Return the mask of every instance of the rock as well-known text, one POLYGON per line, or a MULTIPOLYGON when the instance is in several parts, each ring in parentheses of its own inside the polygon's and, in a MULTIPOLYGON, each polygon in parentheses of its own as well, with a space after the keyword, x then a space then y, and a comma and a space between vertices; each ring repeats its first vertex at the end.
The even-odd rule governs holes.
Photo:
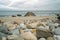
POLYGON ((45 26, 45 29, 49 30, 49 26, 45 26))
POLYGON ((32 29, 31 33, 32 32, 36 37, 36 29, 32 29))
POLYGON ((2 40, 6 40, 6 37, 2 37, 2 40))
POLYGON ((52 37, 48 37, 47 40, 54 40, 54 38, 52 37))
POLYGON ((20 29, 26 29, 27 28, 25 24, 23 23, 20 24, 20 29))
POLYGON ((19 29, 15 29, 10 31, 12 34, 19 35, 19 29))
POLYGON ((44 31, 47 29, 43 30, 40 30, 38 28, 36 32, 37 38, 42 37, 47 38, 48 37, 52 37, 53 35, 53 33, 49 31, 44 31))
POLYGON ((54 39, 56 40, 60 40, 60 35, 54 35, 54 39))
POLYGON ((24 20, 20 19, 14 19, 14 23, 13 24, 21 25, 19 24, 24 23, 24 20))
POLYGON ((12 15, 12 17, 16 17, 16 15, 12 15))
POLYGON ((59 27, 55 29, 54 32, 56 35, 60 35, 60 28, 59 27))
POLYGON ((39 22, 33 22, 35 23, 27 24, 27 28, 36 28, 39 22))
POLYGON ((0 32, 0 40, 6 40, 6 36, 8 35, 4 35, 6 34, 0 32))
POLYGON ((10 34, 8 30, 7 29, 6 25, 3 24, 0 28, 0 32, 1 32, 5 34, 10 34))
POLYGON ((16 28, 17 26, 17 24, 7 23, 3 24, 6 25, 6 26, 8 30, 12 30, 16 28))
POLYGON ((41 38, 38 40, 47 40, 45 38, 41 38))
POLYGON ((23 15, 17 14, 17 16, 21 16, 23 15))
POLYGON ((26 40, 37 40, 36 36, 32 33, 30 32, 26 32, 23 30, 21 30, 21 37, 26 40))
POLYGON ((8 38, 8 40, 17 40, 17 35, 10 35, 6 38, 8 38))
POLYGON ((35 14, 31 12, 28 12, 24 15, 27 16, 37 16, 35 14))

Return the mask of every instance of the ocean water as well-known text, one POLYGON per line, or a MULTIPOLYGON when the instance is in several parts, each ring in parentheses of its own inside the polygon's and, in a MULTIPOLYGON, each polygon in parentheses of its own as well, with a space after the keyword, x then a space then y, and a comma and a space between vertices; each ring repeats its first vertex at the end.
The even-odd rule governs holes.
MULTIPOLYGON (((52 11, 48 11, 44 10, 46 11, 30 11, 33 12, 35 15, 40 16, 48 16, 46 15, 51 16, 52 16, 56 14, 60 14, 60 11, 54 11, 50 10, 52 11)), ((21 14, 23 16, 29 11, 0 11, 0 17, 6 16, 13 15, 21 14)))

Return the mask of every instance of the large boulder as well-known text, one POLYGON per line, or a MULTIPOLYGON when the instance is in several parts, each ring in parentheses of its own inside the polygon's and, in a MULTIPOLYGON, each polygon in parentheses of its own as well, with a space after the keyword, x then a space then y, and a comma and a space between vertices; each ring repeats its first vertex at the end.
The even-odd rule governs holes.
POLYGON ((28 12, 24 15, 27 16, 37 16, 35 14, 31 12, 28 12))

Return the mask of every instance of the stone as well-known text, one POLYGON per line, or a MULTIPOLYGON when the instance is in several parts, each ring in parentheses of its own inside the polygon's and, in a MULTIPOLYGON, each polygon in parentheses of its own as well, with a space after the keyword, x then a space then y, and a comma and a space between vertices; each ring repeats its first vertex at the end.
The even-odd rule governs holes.
POLYGON ((60 40, 60 35, 54 35, 54 39, 56 40, 60 40))
POLYGON ((41 38, 38 40, 47 40, 45 38, 41 38))
POLYGON ((27 16, 37 16, 35 14, 31 12, 28 12, 24 15, 27 16))
POLYGON ((60 27, 59 27, 55 29, 54 28, 54 32, 56 35, 60 35, 60 27))
POLYGON ((20 34, 23 39, 26 40, 37 40, 36 36, 32 33, 30 32, 26 32, 23 30, 21 30, 21 34, 20 34))
POLYGON ((10 35, 6 38, 8 38, 8 40, 17 40, 17 35, 10 35))
POLYGON ((15 29, 10 31, 12 34, 19 35, 19 29, 15 29))
POLYGON ((27 24, 27 28, 31 29, 32 27, 32 29, 36 28, 39 23, 40 22, 33 22, 35 23, 27 24))
POLYGON ((2 40, 6 40, 6 37, 2 37, 2 40))
POLYGON ((53 35, 53 33, 49 31, 41 30, 37 30, 36 32, 37 38, 42 37, 47 38, 48 37, 52 37, 53 35))
POLYGON ((54 38, 52 37, 48 37, 47 40, 54 40, 54 38))
POLYGON ((6 40, 6 36, 8 35, 4 35, 6 34, 0 32, 0 40, 6 40))

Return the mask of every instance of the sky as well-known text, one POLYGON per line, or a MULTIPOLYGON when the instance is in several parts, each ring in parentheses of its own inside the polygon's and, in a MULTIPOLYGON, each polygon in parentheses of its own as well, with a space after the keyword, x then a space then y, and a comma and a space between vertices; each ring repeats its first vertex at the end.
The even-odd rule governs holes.
POLYGON ((60 0, 0 0, 0 11, 14 11, 27 10, 60 10, 60 0))

